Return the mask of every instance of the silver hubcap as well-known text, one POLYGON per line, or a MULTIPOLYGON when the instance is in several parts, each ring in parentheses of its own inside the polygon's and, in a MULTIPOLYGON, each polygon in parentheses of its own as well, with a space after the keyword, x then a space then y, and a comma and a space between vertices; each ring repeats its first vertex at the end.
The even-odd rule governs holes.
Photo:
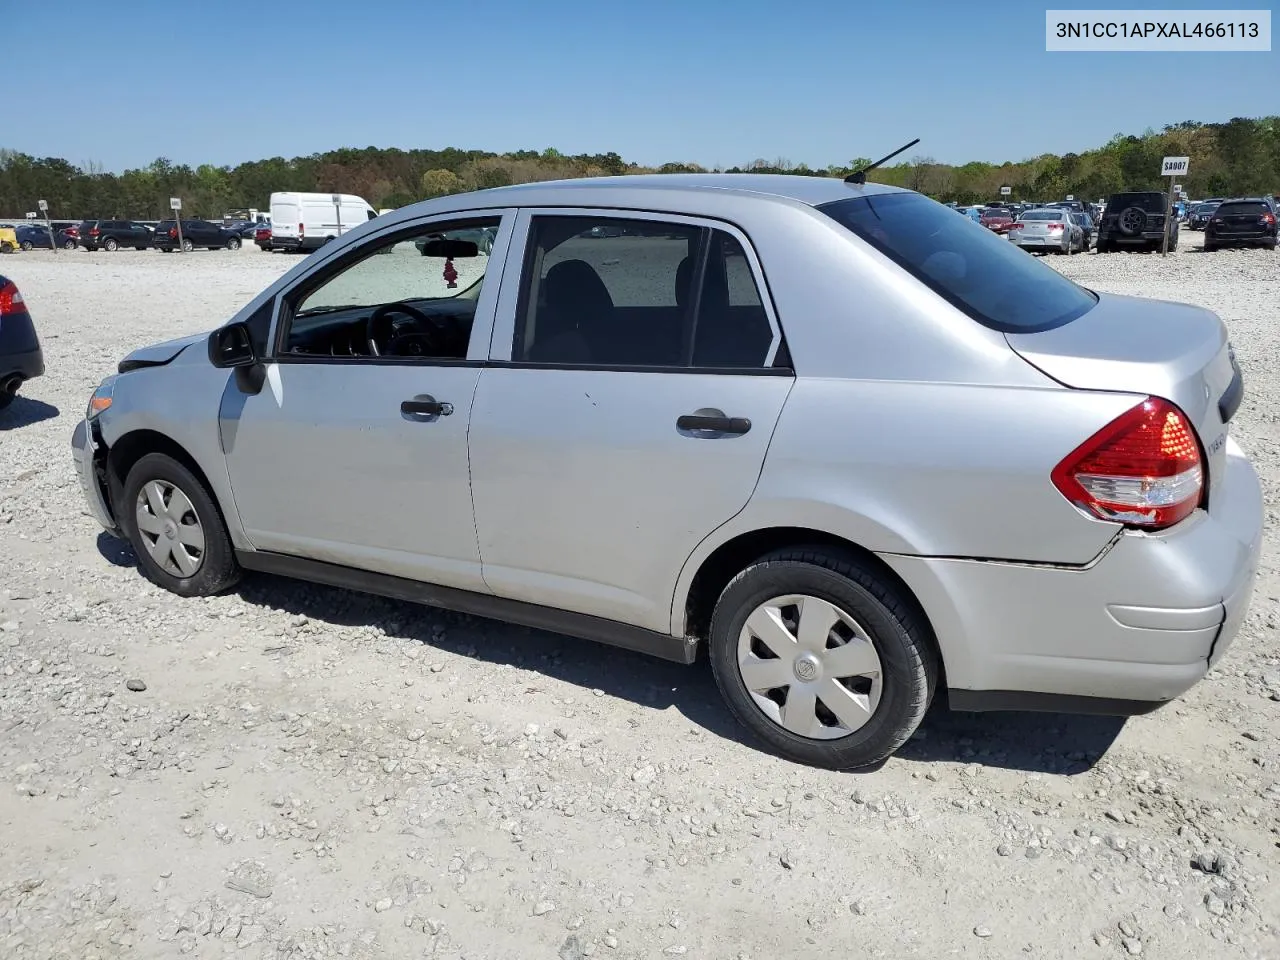
POLYGON ((152 558, 166 572, 178 577, 189 578, 197 572, 202 562, 205 549, 205 535, 197 513, 187 496, 176 486, 164 480, 153 480, 144 485, 138 495, 136 509, 137 525, 143 545, 152 558))
POLYGON ((882 666, 871 638, 852 616, 828 601, 802 594, 774 598, 756 608, 747 619, 738 641, 738 664, 741 678, 757 707, 774 722, 795 735, 812 739, 834 739, 846 736, 861 728, 874 714, 882 694, 882 666))

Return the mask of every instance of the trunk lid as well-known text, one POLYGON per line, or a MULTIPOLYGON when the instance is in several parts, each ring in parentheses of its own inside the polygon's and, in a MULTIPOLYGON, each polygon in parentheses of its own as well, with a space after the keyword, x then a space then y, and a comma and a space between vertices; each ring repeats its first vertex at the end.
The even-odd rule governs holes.
POLYGON ((1077 389, 1143 394, 1164 398, 1181 408, 1196 430, 1206 459, 1210 498, 1221 479, 1225 460, 1226 424, 1239 406, 1242 383, 1223 322, 1211 311, 1192 305, 1101 293, 1096 307, 1070 323, 1042 332, 1005 335, 1010 347, 1028 362, 1062 384, 1077 389))

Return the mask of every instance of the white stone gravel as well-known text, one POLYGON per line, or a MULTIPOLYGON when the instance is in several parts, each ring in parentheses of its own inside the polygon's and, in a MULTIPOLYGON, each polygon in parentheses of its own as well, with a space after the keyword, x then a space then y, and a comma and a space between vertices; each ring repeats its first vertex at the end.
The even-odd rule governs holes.
POLYGON ((25 294, 42 337, 49 369, 0 420, 0 954, 6 958, 195 956, 524 958, 797 957, 1276 958, 1280 953, 1280 657, 1277 653, 1276 509, 1280 499, 1280 255, 1266 251, 1202 254, 1192 233, 1176 255, 1059 256, 1047 262, 1096 289, 1191 301, 1217 310, 1229 324, 1248 390, 1232 432, 1256 459, 1268 496, 1267 540, 1253 612, 1224 664, 1180 702, 1131 722, 1049 716, 931 714, 916 740, 877 772, 846 776, 794 766, 761 753, 734 728, 704 667, 684 668, 575 640, 329 589, 257 576, 226 597, 182 601, 137 576, 128 549, 103 535, 84 511, 67 440, 92 388, 133 347, 214 326, 297 259, 259 253, 24 253, 0 261, 25 294))

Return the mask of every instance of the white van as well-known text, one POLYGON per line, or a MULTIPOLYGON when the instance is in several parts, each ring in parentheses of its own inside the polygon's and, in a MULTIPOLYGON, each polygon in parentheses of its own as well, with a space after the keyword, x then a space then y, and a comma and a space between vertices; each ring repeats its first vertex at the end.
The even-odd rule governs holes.
POLYGON ((353 195, 287 192, 277 192, 270 195, 271 248, 278 249, 310 251, 316 249, 332 239, 377 216, 377 212, 363 199, 353 195))

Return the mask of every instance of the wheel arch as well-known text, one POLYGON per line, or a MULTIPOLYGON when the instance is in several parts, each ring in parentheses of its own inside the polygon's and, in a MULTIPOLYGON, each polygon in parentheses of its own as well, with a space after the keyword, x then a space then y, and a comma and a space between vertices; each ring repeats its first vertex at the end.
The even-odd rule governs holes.
POLYGON ((148 428, 138 428, 123 434, 110 445, 106 457, 106 472, 111 508, 117 523, 122 523, 121 513, 124 484, 130 470, 143 457, 152 453, 161 453, 171 457, 192 472, 208 493, 218 511, 223 524, 229 529, 227 511, 219 496, 217 486, 211 483, 208 475, 197 460, 179 443, 164 433, 148 428))
POLYGON ((771 526, 741 532, 715 547, 701 562, 689 580, 689 587, 676 599, 674 624, 680 632, 676 635, 706 639, 715 604, 723 590, 736 575, 761 557, 781 549, 805 547, 822 548, 853 559, 872 570, 895 588, 918 616, 940 665, 937 689, 946 689, 946 659, 929 615, 911 588, 896 571, 870 550, 852 541, 831 533, 799 526, 771 526))

